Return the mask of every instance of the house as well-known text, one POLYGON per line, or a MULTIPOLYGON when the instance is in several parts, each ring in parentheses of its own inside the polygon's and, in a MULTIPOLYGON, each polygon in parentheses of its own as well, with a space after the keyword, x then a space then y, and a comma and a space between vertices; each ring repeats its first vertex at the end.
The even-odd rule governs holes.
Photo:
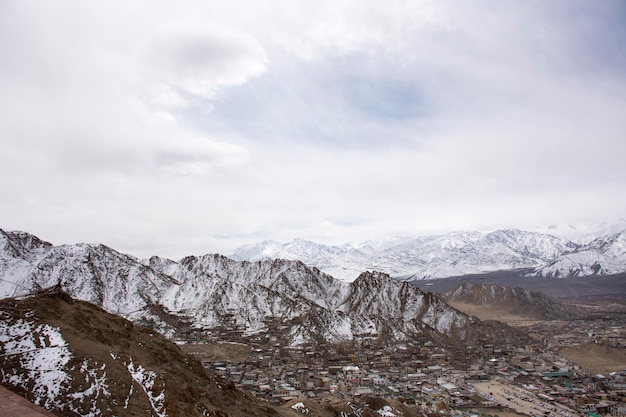
POLYGON ((377 386, 384 386, 388 384, 388 383, 387 379, 377 376, 372 378, 371 379, 373 384, 377 386))
POLYGON ((427 380, 428 375, 424 373, 411 373, 407 375, 407 378, 409 382, 415 382, 424 381, 426 378, 427 380))

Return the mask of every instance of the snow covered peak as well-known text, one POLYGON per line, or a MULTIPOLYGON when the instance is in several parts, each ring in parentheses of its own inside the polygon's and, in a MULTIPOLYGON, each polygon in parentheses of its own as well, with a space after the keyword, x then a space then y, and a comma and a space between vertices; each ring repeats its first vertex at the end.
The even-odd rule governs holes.
POLYGON ((537 268, 531 274, 536 276, 555 277, 602 275, 621 273, 626 271, 626 230, 600 237, 585 245, 580 245, 571 251, 561 254, 545 265, 537 268))
POLYGON ((398 279, 409 280, 446 277, 513 269, 538 267, 545 264, 561 254, 574 250, 577 246, 563 239, 551 235, 512 229, 489 232, 456 232, 440 235, 409 238, 404 237, 385 241, 370 241, 360 244, 347 244, 339 246, 329 246, 302 240, 296 240, 281 244, 274 242, 264 242, 256 246, 250 245, 232 253, 233 258, 243 260, 272 259, 276 258, 291 259, 299 259, 308 265, 312 265, 337 278, 349 282, 354 280, 365 270, 375 270, 385 272, 398 279))
POLYGON ((589 243, 586 247, 595 249, 602 252, 607 255, 618 256, 622 256, 626 251, 626 230, 624 230, 619 232, 612 234, 600 237, 596 239, 589 243))
POLYGON ((31 234, 20 231, 5 231, 0 228, 0 246, 4 251, 8 251, 16 256, 27 257, 33 252, 38 250, 50 248, 53 244, 46 242, 31 234))
POLYGON ((355 281, 353 281, 352 286, 358 286, 369 285, 376 282, 376 286, 391 279, 389 275, 383 272, 377 271, 365 271, 359 275, 355 281))

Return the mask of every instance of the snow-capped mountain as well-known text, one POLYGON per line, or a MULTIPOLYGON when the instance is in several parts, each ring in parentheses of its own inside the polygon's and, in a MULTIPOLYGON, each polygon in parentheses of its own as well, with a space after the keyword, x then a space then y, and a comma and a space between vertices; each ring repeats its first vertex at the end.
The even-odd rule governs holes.
POLYGON ((382 273, 363 273, 352 283, 343 282, 299 261, 269 260, 252 262, 238 261, 217 255, 184 258, 177 262, 156 257, 143 261, 101 245, 82 244, 53 246, 23 232, 1 232, 0 237, 0 297, 11 297, 35 293, 44 288, 56 287, 74 297, 101 306, 106 310, 143 324, 149 324, 166 334, 173 335, 177 330, 177 322, 203 330, 232 326, 247 334, 269 332, 272 325, 278 323, 287 327, 282 329, 281 335, 289 345, 299 345, 315 340, 337 342, 353 340, 359 335, 398 341, 408 340, 418 335, 434 340, 471 341, 487 334, 480 324, 452 308, 438 298, 406 283, 401 283, 382 273))
MULTIPOLYGON (((579 244, 550 234, 509 229, 487 233, 479 232, 456 232, 443 235, 396 239, 387 241, 371 241, 360 244, 346 244, 338 246, 330 246, 299 239, 285 243, 270 241, 244 246, 233 251, 229 256, 239 260, 298 259, 344 281, 353 281, 362 270, 375 270, 384 272, 401 281, 441 278, 516 269, 534 269, 533 275, 560 277, 618 273, 626 271, 626 260, 620 238, 626 230, 602 236, 588 244, 579 244)), ((609 223, 595 225, 595 231, 613 230, 622 223, 609 223)))
POLYGON ((131 319, 138 319, 152 306, 157 304, 165 290, 178 283, 173 279, 142 264, 134 257, 120 253, 103 245, 82 244, 54 246, 24 232, 7 232, 0 230, 0 298, 17 296, 35 293, 39 290, 51 287, 61 283, 64 290, 76 298, 93 303, 114 314, 119 314, 131 319))
POLYGON ((531 273, 536 276, 557 277, 599 275, 604 275, 620 273, 626 271, 626 230, 621 232, 600 237, 585 245, 578 246, 575 250, 560 255, 546 265, 538 268, 531 273))
POLYGON ((264 241, 260 243, 243 246, 228 254, 230 258, 242 261, 255 261, 277 259, 300 260, 306 264, 314 266, 334 277, 346 281, 353 281, 361 273, 366 270, 383 270, 379 268, 368 268, 364 261, 377 250, 366 245, 356 246, 349 244, 338 246, 329 246, 302 239, 296 239, 287 243, 281 243, 274 241, 264 241))
POLYGON ((295 240, 289 243, 265 242, 240 248, 229 254, 232 258, 242 260, 255 260, 281 258, 286 259, 299 259, 307 264, 312 265, 342 280, 351 281, 363 270, 376 270, 385 272, 400 280, 410 280, 438 278, 513 269, 535 267, 544 265, 560 255, 576 248, 575 244, 551 235, 511 229, 494 231, 490 233, 472 232, 458 232, 441 235, 377 242, 368 242, 358 245, 328 246, 302 240, 295 240))
POLYGON ((231 317, 236 325, 244 327, 246 332, 264 332, 273 319, 278 319, 281 323, 290 322, 289 339, 291 344, 300 344, 320 337, 331 342, 353 340, 356 335, 383 336, 397 341, 406 340, 410 335, 427 334, 432 337, 444 337, 462 340, 469 339, 473 322, 437 298, 405 283, 400 283, 385 274, 366 271, 351 283, 340 281, 299 261, 271 260, 251 262, 234 260, 218 255, 207 255, 200 257, 187 257, 176 263, 152 257, 148 264, 161 272, 167 271, 180 285, 172 286, 162 297, 161 302, 171 313, 207 328, 217 327, 231 317))

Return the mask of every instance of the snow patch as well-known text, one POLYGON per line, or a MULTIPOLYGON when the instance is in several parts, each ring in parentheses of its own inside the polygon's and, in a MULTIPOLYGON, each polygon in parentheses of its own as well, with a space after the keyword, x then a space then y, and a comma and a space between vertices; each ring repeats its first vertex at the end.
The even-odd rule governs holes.
MULTIPOLYGON (((93 417, 101 416, 102 412, 98 406, 98 398, 111 396, 107 382, 106 364, 92 366, 86 358, 78 367, 78 375, 73 378, 68 371, 76 371, 76 367, 68 368, 68 364, 73 356, 59 329, 46 324, 39 324, 23 318, 13 319, 8 313, 0 312, 0 355, 13 366, 5 366, 2 371, 1 381, 30 393, 32 402, 50 410, 59 410, 70 409, 76 416, 93 417)), ((29 319, 33 314, 24 314, 29 319)))
POLYGON ((78 415, 86 417, 94 417, 102 415, 102 410, 98 407, 97 400, 101 396, 110 397, 111 395, 107 382, 105 369, 107 364, 102 364, 100 367, 90 366, 88 359, 84 359, 81 365, 80 372, 84 377, 87 384, 88 388, 83 391, 76 392, 68 394, 68 398, 75 400, 80 404, 88 404, 90 409, 86 412, 72 401, 69 404, 69 408, 78 415))
POLYGON ((291 406, 291 408, 302 413, 303 414, 309 414, 310 410, 305 406, 303 402, 298 402, 291 406))
POLYGON ((40 325, 20 318, 13 322, 5 321, 0 321, 0 345, 2 349, 0 353, 3 357, 17 359, 20 368, 14 368, 12 374, 2 371, 2 382, 6 383, 32 393, 35 403, 49 409, 62 407, 61 398, 71 382, 71 378, 64 370, 72 355, 58 328, 45 324, 40 325))
POLYGON ((387 405, 385 405, 385 406, 378 410, 377 411, 378 414, 384 417, 396 417, 396 414, 393 413, 391 407, 387 405))
POLYGON ((167 417, 167 412, 165 406, 165 391, 164 389, 155 395, 155 383, 158 377, 156 372, 147 370, 140 365, 136 366, 133 362, 132 357, 126 366, 132 378, 142 389, 146 395, 157 417, 167 417))

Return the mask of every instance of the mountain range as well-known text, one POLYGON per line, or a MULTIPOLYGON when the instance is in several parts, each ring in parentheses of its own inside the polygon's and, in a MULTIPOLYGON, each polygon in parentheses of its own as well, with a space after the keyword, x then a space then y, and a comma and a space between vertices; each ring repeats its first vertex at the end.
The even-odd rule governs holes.
MULTIPOLYGON (((441 278, 506 270, 526 269, 525 273, 530 276, 561 277, 616 274, 626 271, 626 228, 619 231, 596 237, 586 243, 578 243, 549 234, 512 229, 498 230, 491 232, 456 232, 442 235, 411 238, 400 238, 384 241, 371 241, 359 244, 349 244, 330 246, 299 239, 284 243, 269 241, 243 246, 231 252, 228 256, 234 259, 252 261, 272 259, 297 259, 344 281, 353 281, 363 270, 375 270, 384 272, 401 281, 441 278)), ((614 228, 605 227, 597 230, 614 230, 614 228)), ((588 237, 591 232, 586 229, 588 237)))
POLYGON ((334 343, 353 342, 366 338, 389 342, 403 343, 420 339, 451 345, 485 339, 513 340, 518 337, 497 324, 486 325, 452 308, 436 295, 424 292, 412 285, 399 282, 381 272, 364 272, 351 283, 341 281, 301 262, 288 260, 238 261, 219 255, 190 256, 177 261, 156 257, 140 260, 103 245, 80 244, 55 246, 25 232, 6 232, 0 230, 0 297, 13 297, 39 293, 44 289, 55 288, 75 298, 95 304, 109 312, 149 326, 170 337, 180 335, 183 330, 194 329, 209 333, 218 329, 231 329, 245 335, 279 333, 284 346, 300 346, 317 341, 334 343))

